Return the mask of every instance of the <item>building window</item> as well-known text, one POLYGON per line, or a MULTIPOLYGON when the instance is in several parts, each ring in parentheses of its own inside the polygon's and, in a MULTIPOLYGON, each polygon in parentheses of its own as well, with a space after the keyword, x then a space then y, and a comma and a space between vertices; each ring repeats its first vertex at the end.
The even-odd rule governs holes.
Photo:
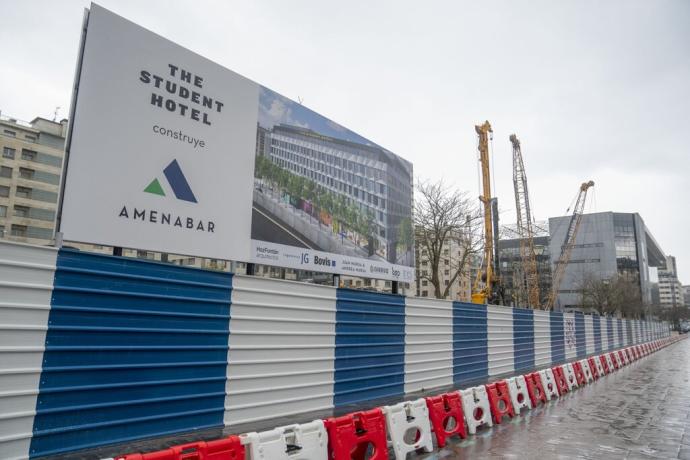
POLYGON ((32 190, 33 189, 25 187, 17 186, 16 191, 16 196, 22 198, 31 198, 31 194, 32 190))
POLYGON ((19 167, 19 177, 23 179, 33 179, 34 177, 35 171, 32 169, 19 167))
POLYGON ((4 147, 3 150, 3 158, 14 159, 16 150, 8 147, 4 147))
POLYGON ((11 227, 11 234, 12 236, 21 237, 26 237, 27 235, 27 226, 23 225, 19 225, 13 224, 11 227))
POLYGON ((4 225, 0 225, 0 238, 4 237, 5 235, 5 227, 4 225))
POLYGON ((8 186, 4 186, 0 185, 0 197, 9 197, 9 193, 10 189, 8 186))
POLYGON ((426 291, 422 291, 422 295, 420 296, 424 297, 428 297, 428 291, 424 290, 426 291))
POLYGON ((37 153, 35 151, 24 149, 22 149, 21 159, 24 160, 31 161, 35 161, 37 153))
POLYGON ((4 166, 1 166, 0 169, 0 177, 9 178, 13 177, 12 176, 12 168, 4 166))
POLYGON ((428 281, 426 280, 422 280, 422 286, 428 286, 428 281))
POLYGON ((19 217, 28 217, 30 208, 25 206, 14 205, 14 216, 19 217))
POLYGON ((4 130, 4 135, 11 137, 16 137, 16 132, 8 130, 4 130))
POLYGON ((447 286, 449 285, 449 280, 444 280, 444 285, 447 286))
POLYGON ((0 217, 6 217, 7 215, 7 206, 0 205, 0 217))
POLYGON ((36 142, 37 138, 33 135, 26 134, 25 137, 25 139, 31 142, 36 142))
POLYGON ((450 273, 450 270, 446 269, 445 271, 444 269, 444 274, 447 275, 451 274, 450 273))

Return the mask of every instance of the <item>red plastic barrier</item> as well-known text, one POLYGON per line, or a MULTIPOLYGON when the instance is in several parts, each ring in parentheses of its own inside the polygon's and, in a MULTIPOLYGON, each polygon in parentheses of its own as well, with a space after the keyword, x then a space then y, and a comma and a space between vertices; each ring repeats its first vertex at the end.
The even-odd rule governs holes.
POLYGON ((627 356, 624 350, 619 350, 618 353, 620 359, 621 365, 622 366, 624 366, 626 362, 626 356, 627 356))
POLYGON ((605 355, 600 355, 599 358, 603 368, 605 374, 610 374, 612 371, 613 370, 609 368, 608 363, 605 357, 605 355))
POLYGON ((561 396, 568 392, 568 386, 567 381, 561 366, 557 366, 552 368, 552 372, 553 372, 556 384, 558 391, 561 396))
POLYGON ((496 424, 500 424, 503 417, 506 416, 513 418, 515 414, 511 401, 507 382, 505 380, 485 385, 487 390, 490 407, 492 413, 493 419, 496 424), (502 409, 500 402, 503 402, 502 409))
POLYGON ((239 436, 234 435, 223 439, 205 442, 204 441, 176 446, 171 447, 167 449, 149 453, 141 454, 128 454, 120 457, 116 457, 116 460, 245 460, 245 448, 241 445, 239 436))
POLYGON ((458 392, 452 392, 433 397, 426 398, 426 404, 429 412, 429 416, 436 439, 439 447, 444 447, 446 442, 446 438, 458 434, 463 440, 467 435, 464 420, 462 402, 458 392), (450 423, 452 417, 454 424, 450 423))
POLYGON ((610 352, 609 355, 611 359, 611 363, 612 362, 615 369, 619 369, 620 365, 619 367, 618 361, 615 356, 615 354, 614 352, 610 352))
POLYGON ((599 376, 599 373, 596 365, 595 358, 596 357, 590 357, 587 359, 590 366, 590 369, 594 380, 598 380, 599 376))
POLYGON ((329 460, 364 460, 370 442, 374 449, 368 460, 389 460, 385 423, 385 418, 380 408, 372 410, 352 413, 344 416, 325 419, 324 423, 328 433, 329 443, 329 460))
POLYGON ((581 363, 576 361, 572 363, 573 368, 577 382, 578 386, 582 386, 586 384, 586 380, 583 369, 581 363))
POLYGON ((528 393, 533 407, 536 407, 540 402, 546 404, 547 400, 546 394, 544 390, 541 378, 538 372, 532 372, 534 373, 525 374, 524 376, 527 386, 528 393))
POLYGON ((642 348, 638 345, 636 345, 635 348, 638 358, 638 359, 642 357, 643 356, 643 352, 642 348))

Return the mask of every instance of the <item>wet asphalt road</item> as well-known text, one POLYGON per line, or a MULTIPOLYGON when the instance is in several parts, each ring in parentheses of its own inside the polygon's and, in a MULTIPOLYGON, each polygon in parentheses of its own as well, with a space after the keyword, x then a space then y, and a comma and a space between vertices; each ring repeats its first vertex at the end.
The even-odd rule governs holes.
POLYGON ((501 425, 482 430, 462 442, 455 441, 439 452, 418 457, 426 460, 484 458, 546 459, 555 458, 611 459, 690 459, 690 340, 683 340, 637 361, 597 381, 546 405, 526 412, 512 420, 505 418, 501 425))

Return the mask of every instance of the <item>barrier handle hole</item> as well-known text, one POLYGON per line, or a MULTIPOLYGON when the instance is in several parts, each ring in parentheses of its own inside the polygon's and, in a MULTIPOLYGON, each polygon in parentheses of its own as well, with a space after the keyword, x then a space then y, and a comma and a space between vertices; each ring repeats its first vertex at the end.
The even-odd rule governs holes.
POLYGON ((415 420, 415 417, 410 415, 409 414, 406 418, 407 422, 410 422, 415 420))
POLYGON ((521 393, 517 395, 517 399, 518 403, 522 404, 524 401, 524 395, 521 393))
POLYGON ((295 444, 287 444, 285 453, 289 453, 301 450, 302 448, 303 447, 295 444))

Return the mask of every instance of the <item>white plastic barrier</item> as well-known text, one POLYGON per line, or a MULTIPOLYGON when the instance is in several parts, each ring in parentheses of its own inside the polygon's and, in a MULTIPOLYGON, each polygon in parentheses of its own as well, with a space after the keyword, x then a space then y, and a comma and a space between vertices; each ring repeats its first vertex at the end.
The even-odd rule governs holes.
POLYGON ((594 381, 593 375, 588 362, 587 359, 583 359, 581 360, 580 361, 580 365, 583 371, 584 376, 587 384, 588 384, 594 381))
POLYGON ((539 373, 546 396, 547 400, 556 399, 560 396, 556 385, 555 380, 552 369, 548 368, 543 370, 539 371, 539 373))
POLYGON ((520 414, 522 408, 532 409, 532 407, 527 388, 527 385, 524 376, 520 375, 507 380, 509 392, 513 408, 516 414, 520 414))
POLYGON ((578 388, 578 384, 575 373, 573 367, 571 363, 568 363, 561 366, 563 372, 568 386, 568 390, 571 391, 574 389, 578 388))
POLYGON ((395 454, 395 459, 407 459, 407 453, 422 449, 428 453, 433 452, 433 445, 432 434, 427 405, 425 400, 423 398, 413 401, 407 401, 395 405, 382 407, 382 410, 385 415, 387 429, 395 454), (410 429, 415 430, 411 433, 415 436, 418 431, 419 435, 406 439, 406 434, 410 429))
POLYGON ((612 355, 612 361, 614 361, 614 365, 617 365, 618 368, 621 368, 623 364, 622 363, 618 353, 616 351, 609 354, 612 355))
POLYGON ((259 433, 253 432, 241 435, 241 441, 246 447, 250 460, 320 460, 328 458, 328 436, 322 420, 315 421, 299 425, 290 425, 259 433))
POLYGON ((624 365, 628 365, 629 363, 628 355, 626 350, 622 350, 623 362, 624 365))
POLYGON ((491 427, 493 424, 487 392, 483 385, 460 391, 463 406, 469 434, 475 434, 477 427, 484 425, 491 427))

